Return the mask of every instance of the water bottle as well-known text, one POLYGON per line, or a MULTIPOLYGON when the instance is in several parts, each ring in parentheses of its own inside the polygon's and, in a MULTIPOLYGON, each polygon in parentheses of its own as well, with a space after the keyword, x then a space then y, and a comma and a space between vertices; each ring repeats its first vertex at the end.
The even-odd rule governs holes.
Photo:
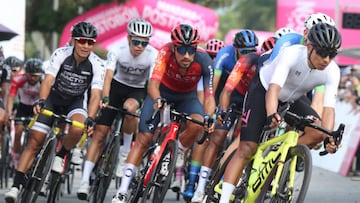
POLYGON ((169 125, 170 123, 170 106, 168 105, 167 104, 164 108, 162 113, 161 114, 161 122, 165 125, 169 125))

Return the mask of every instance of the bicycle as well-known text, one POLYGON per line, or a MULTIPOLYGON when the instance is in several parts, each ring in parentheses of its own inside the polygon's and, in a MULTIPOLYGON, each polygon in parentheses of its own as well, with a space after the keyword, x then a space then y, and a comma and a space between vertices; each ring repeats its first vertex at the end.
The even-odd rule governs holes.
MULTIPOLYGON (((299 129, 306 127, 310 127, 321 131, 333 137, 338 145, 341 141, 345 126, 341 123, 336 131, 330 131, 315 124, 313 118, 299 116, 286 110, 285 115, 286 120, 291 119, 294 123, 288 132, 267 140, 260 144, 255 154, 244 169, 239 181, 231 197, 231 201, 244 202, 303 202, 305 198, 311 177, 312 162, 310 150, 307 146, 297 144, 299 136, 299 129), (298 166, 301 162, 302 169, 298 166)), ((235 153, 235 149, 218 170, 209 183, 206 189, 206 202, 218 202, 221 196, 221 191, 222 177, 228 164, 235 153)), ((328 152, 322 151, 319 155, 324 155, 328 152)))
MULTIPOLYGON (((41 114, 54 118, 54 121, 45 141, 44 144, 37 155, 31 170, 29 170, 28 176, 29 178, 21 189, 16 202, 19 203, 35 203, 42 187, 49 172, 55 155, 55 150, 57 143, 57 137, 61 134, 60 125, 62 123, 66 123, 78 128, 85 129, 85 125, 83 123, 69 119, 64 115, 60 115, 56 114, 51 111, 46 109, 42 109, 41 114)), ((33 120, 36 121, 39 114, 36 114, 33 120)))
MULTIPOLYGON (((189 121, 197 124, 203 126, 208 123, 191 118, 188 114, 176 111, 171 105, 166 105, 166 101, 162 101, 161 107, 154 112, 152 116, 146 123, 151 123, 159 113, 161 118, 159 135, 156 137, 155 142, 145 153, 142 158, 145 162, 144 167, 139 169, 139 171, 135 176, 132 181, 129 188, 129 202, 136 203, 141 197, 141 202, 143 203, 152 198, 152 202, 157 203, 163 201, 170 184, 175 169, 177 157, 179 132, 181 124, 186 121, 189 121), (170 124, 167 125, 166 118, 170 118, 170 124)), ((209 123, 210 126, 213 123, 209 123)))
MULTIPOLYGON (((90 177, 90 190, 88 200, 91 203, 96 203, 103 202, 105 198, 107 190, 110 184, 113 177, 114 171, 116 169, 118 156, 120 148, 120 134, 123 122, 123 116, 128 115, 138 117, 138 115, 127 111, 126 109, 121 109, 111 106, 107 106, 107 108, 117 111, 116 122, 115 127, 112 132, 109 140, 103 150, 98 161, 97 162, 90 177)), ((86 199, 83 197, 79 197, 79 199, 86 199)))
POLYGON ((10 152, 11 146, 11 139, 10 132, 7 126, 3 126, 2 135, 0 135, 1 139, 0 166, 0 188, 6 188, 8 187, 8 183, 10 171, 11 170, 9 166, 11 162, 10 152))

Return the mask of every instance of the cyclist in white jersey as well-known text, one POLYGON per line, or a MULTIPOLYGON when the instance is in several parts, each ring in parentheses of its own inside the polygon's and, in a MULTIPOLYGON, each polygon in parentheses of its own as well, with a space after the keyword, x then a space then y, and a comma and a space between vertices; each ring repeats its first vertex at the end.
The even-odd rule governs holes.
MULTIPOLYGON (((92 52, 97 35, 97 30, 90 22, 79 22, 72 27, 71 33, 73 46, 59 48, 51 55, 49 66, 45 73, 45 77, 41 84, 39 95, 39 99, 34 105, 33 109, 34 113, 39 113, 42 108, 48 109, 58 114, 66 114, 70 119, 82 122, 87 126, 87 132, 90 136, 93 132, 94 123, 94 119, 99 108, 100 99, 105 70, 102 59, 92 52), (86 92, 91 88, 91 96, 88 105, 86 92)), ((6 203, 15 202, 19 193, 20 186, 25 184, 26 174, 33 162, 36 154, 43 144, 53 122, 53 119, 44 115, 40 114, 30 132, 29 140, 26 147, 21 155, 15 175, 13 184, 10 190, 5 195, 6 203)), ((52 171, 59 173, 63 173, 64 169, 64 156, 78 143, 84 130, 74 127, 70 127, 68 135, 64 137, 63 145, 56 155, 53 161, 52 171)))
MULTIPOLYGON (((142 19, 132 19, 128 24, 127 28, 128 34, 127 39, 118 45, 113 47, 109 52, 107 57, 105 81, 102 96, 102 107, 109 105, 119 108, 124 108, 130 112, 135 113, 142 103, 143 99, 146 95, 145 85, 149 77, 150 70, 154 66, 158 51, 150 45, 148 45, 152 32, 152 27, 150 23, 142 19)), ((96 129, 92 138, 92 141, 88 149, 80 186, 77 192, 78 198, 82 200, 86 200, 89 192, 89 183, 90 175, 98 158, 99 154, 105 143, 106 138, 117 112, 106 108, 102 108, 101 116, 97 120, 96 129)), ((133 134, 137 131, 138 119, 131 116, 125 116, 122 128, 123 142, 123 146, 120 150, 119 159, 119 163, 116 172, 116 176, 122 177, 122 166, 130 150, 133 134)))
MULTIPOLYGON (((284 48, 272 63, 266 64, 260 70, 259 75, 255 76, 250 86, 244 106, 244 112, 242 122, 240 143, 224 174, 224 182, 222 186, 222 191, 220 203, 228 203, 237 182, 241 176, 244 167, 253 154, 255 153, 258 145, 257 143, 264 125, 270 124, 270 127, 276 127, 282 118, 277 112, 278 105, 284 102, 295 102, 290 106, 290 111, 303 116, 311 115, 320 118, 317 114, 310 106, 310 104, 302 102, 299 98, 308 91, 319 85, 325 85, 325 91, 324 110, 322 121, 318 120, 315 122, 328 129, 333 129, 334 125, 335 112, 334 108, 336 100, 337 89, 340 78, 340 69, 332 59, 336 56, 337 52, 341 45, 341 36, 338 30, 333 26, 323 23, 318 23, 311 28, 308 34, 308 39, 305 45, 295 45, 284 48)), ((329 140, 328 136, 316 130, 309 128, 304 128, 304 134, 299 140, 299 144, 305 144, 311 148, 319 142, 323 140, 329 140)), ((326 150, 331 153, 336 152, 336 147, 331 137, 329 142, 326 146, 326 150)))
MULTIPOLYGON (((6 108, 7 110, 7 114, 12 118, 15 98, 18 96, 19 100, 14 117, 33 117, 33 105, 39 98, 39 94, 41 82, 41 77, 43 76, 44 72, 42 68, 43 63, 41 59, 35 58, 29 58, 25 63, 25 73, 13 77, 11 81, 11 86, 9 91, 9 95, 6 108)), ((15 121, 15 136, 11 153, 10 154, 13 160, 15 170, 17 168, 17 164, 20 156, 21 144, 21 135, 24 129, 24 123, 20 121, 15 121)))

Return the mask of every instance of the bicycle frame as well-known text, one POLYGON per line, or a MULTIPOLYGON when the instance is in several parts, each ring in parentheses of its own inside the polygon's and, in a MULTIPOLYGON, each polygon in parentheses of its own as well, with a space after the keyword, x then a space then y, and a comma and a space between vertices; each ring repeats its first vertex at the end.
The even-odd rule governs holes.
MULTIPOLYGON (((245 202, 255 202, 256 198, 258 197, 262 187, 271 173, 277 164, 276 173, 271 193, 272 196, 275 195, 278 187, 278 184, 287 155, 290 148, 296 146, 298 141, 299 136, 298 132, 292 130, 285 133, 279 136, 269 140, 260 145, 259 146, 255 154, 252 158, 253 161, 252 168, 256 170, 256 172, 252 172, 249 178, 247 190, 247 194, 245 202), (263 155, 264 151, 269 147, 270 147, 278 143, 282 143, 276 151, 271 150, 264 158, 263 155)), ((296 163, 296 159, 293 159, 291 163, 290 170, 290 187, 294 186, 294 180, 296 163)))
POLYGON ((175 140, 178 138, 178 134, 180 126, 180 119, 178 118, 174 118, 169 125, 166 125, 161 128, 161 134, 163 134, 167 131, 169 131, 167 134, 167 135, 160 145, 160 149, 156 156, 152 157, 151 164, 148 169, 145 175, 143 183, 144 187, 146 187, 156 166, 157 166, 160 160, 161 154, 163 154, 166 146, 169 141, 171 140, 175 140))

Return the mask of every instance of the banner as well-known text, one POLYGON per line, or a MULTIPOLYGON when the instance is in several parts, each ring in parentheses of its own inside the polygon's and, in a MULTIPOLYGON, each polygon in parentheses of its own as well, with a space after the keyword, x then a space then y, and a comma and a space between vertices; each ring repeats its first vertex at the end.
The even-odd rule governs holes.
POLYGON ((154 29, 152 38, 150 40, 150 44, 156 48, 160 48, 165 43, 170 42, 170 32, 173 28, 175 26, 181 23, 188 23, 199 29, 200 36, 200 40, 204 42, 209 39, 213 38, 218 29, 218 18, 216 13, 211 9, 187 2, 175 0, 151 0, 134 0, 121 4, 115 3, 100 6, 70 21, 65 27, 60 40, 59 46, 64 46, 70 39, 70 31, 72 26, 76 23, 82 21, 89 21, 97 27, 98 31, 98 36, 97 40, 102 47, 107 49, 124 39, 127 35, 127 31, 126 27, 129 20, 135 18, 142 18, 150 22, 154 29))
MULTIPOLYGON (((291 27, 299 33, 303 33, 304 29, 304 23, 308 16, 314 13, 320 12, 324 13, 328 15, 334 19, 337 25, 336 25, 342 35, 342 44, 341 49, 346 49, 355 47, 360 48, 360 38, 358 37, 360 34, 360 29, 346 29, 342 28, 342 16, 343 12, 350 12, 360 13, 360 1, 346 0, 305 0, 296 0, 292 1, 284 0, 277 0, 277 28, 286 27, 291 27)), ((336 59, 339 65, 348 65, 359 64, 360 60, 352 58, 339 55, 336 59)))

